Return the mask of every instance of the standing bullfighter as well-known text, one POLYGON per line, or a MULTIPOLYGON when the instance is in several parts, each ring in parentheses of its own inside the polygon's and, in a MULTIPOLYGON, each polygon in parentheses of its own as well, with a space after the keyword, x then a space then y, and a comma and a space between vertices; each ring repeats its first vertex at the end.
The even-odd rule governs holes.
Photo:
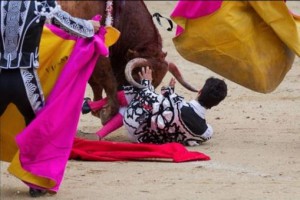
MULTIPOLYGON (((0 92, 1 96, 0 101, 0 115, 1 117, 10 103, 14 103, 23 116, 27 126, 35 117, 36 113, 45 105, 45 100, 41 88, 39 78, 37 74, 37 69, 39 66, 39 45, 44 24, 46 19, 51 21, 55 25, 65 30, 74 35, 81 37, 92 37, 96 31, 98 31, 100 26, 99 22, 74 18, 62 10, 55 0, 25 0, 7 1, 1 0, 0 21, 1 32, 0 37, 0 92)), ((28 184, 30 188, 29 192, 32 197, 39 196, 45 193, 45 191, 37 188, 32 185, 28 184)))

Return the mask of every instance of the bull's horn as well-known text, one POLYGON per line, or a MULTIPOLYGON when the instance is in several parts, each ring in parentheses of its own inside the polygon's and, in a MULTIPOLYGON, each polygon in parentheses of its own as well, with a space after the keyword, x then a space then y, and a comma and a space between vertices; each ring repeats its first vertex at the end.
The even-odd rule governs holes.
POLYGON ((132 85, 138 88, 144 88, 146 87, 138 83, 134 80, 132 76, 132 72, 135 68, 140 67, 148 66, 149 64, 147 60, 143 58, 135 58, 131 60, 127 63, 127 64, 125 68, 125 76, 128 82, 132 85))
POLYGON ((198 90, 196 89, 184 80, 182 75, 181 74, 181 73, 178 68, 174 63, 170 62, 169 62, 168 66, 169 70, 172 74, 179 82, 179 83, 187 89, 194 92, 198 92, 198 90))

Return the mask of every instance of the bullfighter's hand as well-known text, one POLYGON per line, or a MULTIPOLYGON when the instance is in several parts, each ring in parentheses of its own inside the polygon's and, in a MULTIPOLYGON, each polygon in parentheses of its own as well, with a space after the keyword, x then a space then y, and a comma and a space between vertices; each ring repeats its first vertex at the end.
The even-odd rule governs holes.
POLYGON ((94 30, 95 34, 98 30, 99 32, 100 26, 101 26, 99 21, 92 20, 88 20, 92 23, 94 30))
POLYGON ((140 79, 143 80, 150 80, 148 81, 152 82, 152 70, 148 67, 150 66, 145 66, 147 67, 143 67, 141 71, 142 72, 139 72, 140 79))
POLYGON ((169 83, 169 87, 174 88, 175 88, 176 80, 174 77, 172 77, 169 83))

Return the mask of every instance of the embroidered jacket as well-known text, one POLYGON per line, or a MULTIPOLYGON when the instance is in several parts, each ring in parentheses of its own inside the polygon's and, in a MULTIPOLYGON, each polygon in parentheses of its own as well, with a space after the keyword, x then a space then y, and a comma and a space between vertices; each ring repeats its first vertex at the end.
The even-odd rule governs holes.
POLYGON ((52 20, 53 24, 62 28, 73 34, 82 37, 92 37, 94 33, 92 24, 86 20, 84 20, 72 17, 66 12, 62 10, 55 0, 13 0, 8 1, 0 0, 1 7, 0 8, 0 27, 1 31, 0 36, 0 68, 10 69, 17 68, 30 68, 35 67, 36 69, 39 65, 38 61, 39 57, 38 52, 43 26, 46 19, 52 20))
MULTIPOLYGON (((212 127, 206 123, 205 116, 206 109, 203 107, 195 100, 189 102, 185 102, 184 98, 176 94, 172 88, 168 87, 162 88, 162 94, 155 93, 153 87, 148 80, 143 80, 143 85, 147 86, 147 88, 137 91, 124 114, 124 124, 131 138, 132 139, 137 142, 152 143, 159 144, 171 142, 176 142, 192 146, 210 139, 213 133, 212 127)), ((125 96, 134 94, 132 89, 125 88, 125 96)))

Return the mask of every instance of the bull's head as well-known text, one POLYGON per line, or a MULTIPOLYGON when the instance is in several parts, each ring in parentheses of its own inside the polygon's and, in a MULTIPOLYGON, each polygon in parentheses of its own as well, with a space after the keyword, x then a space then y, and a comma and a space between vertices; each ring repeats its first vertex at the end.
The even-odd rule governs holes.
MULTIPOLYGON (((152 64, 150 59, 148 60, 144 58, 135 58, 128 62, 126 66, 125 71, 125 76, 128 82, 132 85, 138 88, 143 88, 145 87, 137 82, 138 78, 137 76, 133 77, 132 73, 135 71, 140 70, 137 68, 148 66, 152 69, 153 77, 153 81, 152 83, 154 87, 158 86, 162 80, 165 75, 167 71, 170 71, 177 80, 182 85, 187 89, 194 92, 198 92, 198 90, 196 89, 184 80, 179 70, 175 64, 173 63, 169 63, 165 62, 166 67, 166 71, 164 72, 157 69, 153 68, 153 64, 152 64)), ((133 73, 135 74, 137 74, 137 73, 133 73)), ((161 69, 163 68, 158 68, 161 69)))
MULTIPOLYGON (((143 49, 136 50, 128 49, 127 54, 126 56, 129 61, 134 59, 137 58, 144 58, 145 60, 143 61, 139 60, 140 64, 135 62, 135 65, 139 65, 131 69, 132 72, 131 75, 134 80, 138 82, 139 80, 138 71, 139 71, 138 67, 148 66, 151 68, 153 76, 152 85, 156 88, 161 82, 168 71, 168 62, 166 62, 165 58, 167 54, 161 51, 147 49, 147 52, 143 49)), ((150 48, 152 47, 147 47, 150 48)))

